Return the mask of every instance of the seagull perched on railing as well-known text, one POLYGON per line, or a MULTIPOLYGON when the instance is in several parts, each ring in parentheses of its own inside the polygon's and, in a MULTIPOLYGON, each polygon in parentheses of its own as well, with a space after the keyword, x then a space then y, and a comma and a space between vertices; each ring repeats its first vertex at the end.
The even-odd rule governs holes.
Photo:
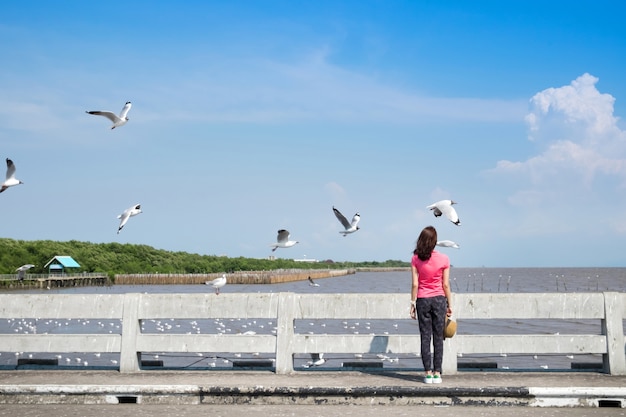
POLYGON ((438 217, 444 215, 453 223, 460 226, 460 220, 455 209, 451 206, 458 203, 451 200, 441 200, 426 207, 432 210, 435 217, 438 217))
POLYGON ((120 224, 118 228, 118 232, 117 233, 119 234, 121 230, 127 222, 129 218, 141 213, 142 213, 141 207, 140 203, 135 205, 127 209, 121 214, 116 217, 119 219, 121 219, 120 224))
POLYGON ((333 205, 333 211, 335 215, 344 227, 345 230, 338 232, 343 234, 344 238, 348 234, 353 233, 360 229, 358 225, 360 218, 360 214, 357 212, 353 217, 351 222, 348 222, 347 218, 337 209, 333 205))
POLYGON ((12 160, 6 157, 7 170, 6 171, 6 177, 5 181, 1 184, 0 189, 0 193, 4 191, 10 187, 18 185, 23 183, 23 182, 15 178, 15 173, 16 169, 14 164, 12 160))
POLYGON ((210 281, 206 281, 205 284, 211 286, 215 289, 217 295, 219 295, 220 291, 220 287, 221 288, 226 285, 227 281, 226 275, 224 273, 222 276, 210 281))
POLYGON ((280 229, 278 232, 277 239, 277 243, 271 244, 270 246, 272 247, 272 251, 274 251, 278 248, 289 248, 300 242, 296 241, 289 240, 290 235, 289 231, 284 229, 280 229))
POLYGON ((117 127, 122 126, 127 123, 128 119, 127 115, 132 105, 130 101, 127 101, 124 106, 119 115, 117 115, 110 111, 86 111, 87 114, 103 116, 107 118, 113 122, 111 129, 115 129, 117 127))

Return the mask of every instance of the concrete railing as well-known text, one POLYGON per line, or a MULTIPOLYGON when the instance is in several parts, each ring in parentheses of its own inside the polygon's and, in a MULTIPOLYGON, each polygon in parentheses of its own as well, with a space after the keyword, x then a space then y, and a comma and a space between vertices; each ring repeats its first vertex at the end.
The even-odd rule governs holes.
MULTIPOLYGON (((0 319, 20 318, 81 319, 118 319, 122 321, 121 334, 0 334, 0 352, 87 352, 120 353, 120 372, 140 371, 140 352, 222 352, 261 353, 275 355, 275 369, 277 373, 293 373, 293 354, 320 353, 380 353, 409 354, 419 351, 419 334, 308 334, 296 332, 295 320, 343 320, 347 319, 376 320, 402 320, 408 317, 409 302, 407 294, 297 294, 293 293, 197 294, 58 294, 46 295, 0 294, 0 319), (179 334, 141 333, 141 320, 165 319, 271 319, 276 321, 276 334, 179 334)), ((605 293, 499 294, 454 294, 455 318, 460 321, 467 319, 563 319, 600 320, 601 334, 507 335, 458 335, 445 341, 444 373, 457 373, 457 354, 495 354, 503 352, 526 354, 599 354, 603 356, 604 372, 616 375, 626 375, 625 341, 622 321, 626 316, 626 294, 609 292, 605 293)))

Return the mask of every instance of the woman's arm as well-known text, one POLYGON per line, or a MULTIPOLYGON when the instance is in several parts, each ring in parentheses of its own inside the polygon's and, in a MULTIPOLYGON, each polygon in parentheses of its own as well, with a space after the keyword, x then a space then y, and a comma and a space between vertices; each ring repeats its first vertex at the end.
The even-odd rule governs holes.
POLYGON ((447 315, 450 316, 452 315, 452 298, 449 280, 449 274, 450 268, 446 268, 443 272, 442 286, 447 300, 447 315))
POLYGON ((419 274, 416 267, 412 264, 412 283, 410 297, 411 300, 410 315, 412 319, 416 319, 416 309, 415 305, 419 278, 419 274))

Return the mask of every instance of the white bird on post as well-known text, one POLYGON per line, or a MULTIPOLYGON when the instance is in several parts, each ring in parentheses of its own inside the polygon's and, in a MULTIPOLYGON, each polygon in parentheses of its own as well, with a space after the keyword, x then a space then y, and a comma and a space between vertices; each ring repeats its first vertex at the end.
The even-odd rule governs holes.
POLYGON ((210 281, 206 281, 205 284, 210 286, 214 288, 217 295, 219 295, 220 291, 220 287, 221 288, 226 285, 227 281, 226 275, 224 273, 222 276, 210 281))

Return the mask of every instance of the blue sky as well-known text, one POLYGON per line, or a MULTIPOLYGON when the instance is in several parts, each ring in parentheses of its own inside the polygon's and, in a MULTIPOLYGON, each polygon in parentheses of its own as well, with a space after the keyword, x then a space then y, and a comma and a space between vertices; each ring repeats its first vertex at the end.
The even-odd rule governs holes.
POLYGON ((273 253, 279 257, 360 261, 409 260, 418 234, 425 225, 436 226, 440 238, 457 241, 461 249, 444 249, 455 266, 624 266, 626 241, 626 47, 625 4, 621 1, 540 2, 536 1, 259 1, 199 2, 129 1, 118 5, 72 1, 51 3, 25 0, 0 4, 0 159, 11 158, 23 183, 0 194, 1 237, 25 240, 72 240, 145 244, 163 249, 213 255, 267 258, 278 229, 287 228, 299 245, 273 253), (457 201, 461 227, 433 216, 426 206, 445 197, 457 201), (126 125, 111 131, 107 119, 85 114, 86 109, 119 111, 128 99, 134 103, 126 125), (332 210, 333 204, 348 217, 359 211, 361 231, 343 238, 332 210), (131 219, 118 236, 116 215, 139 202, 144 212, 131 219))

